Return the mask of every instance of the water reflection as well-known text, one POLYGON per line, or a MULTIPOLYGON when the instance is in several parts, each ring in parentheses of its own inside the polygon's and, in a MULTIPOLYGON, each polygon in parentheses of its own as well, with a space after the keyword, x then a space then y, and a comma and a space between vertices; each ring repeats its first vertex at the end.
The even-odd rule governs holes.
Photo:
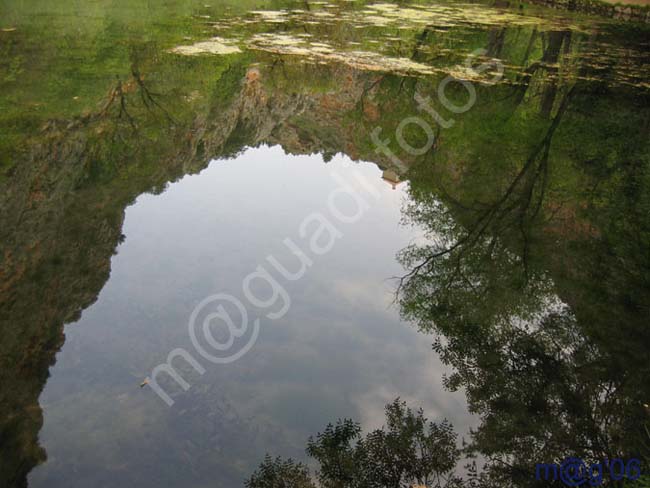
POLYGON ((465 389, 471 410, 481 416, 481 425, 473 435, 472 449, 489 457, 488 471, 490 482, 526 484, 530 480, 532 467, 542 458, 556 462, 573 455, 593 462, 615 458, 648 460, 648 407, 647 365, 644 360, 650 340, 646 326, 648 317, 648 218, 639 214, 648 191, 630 194, 618 186, 630 183, 615 176, 623 167, 613 168, 611 174, 590 179, 582 165, 574 168, 584 176, 573 181, 590 189, 567 194, 556 161, 543 155, 521 166, 543 164, 542 169, 516 175, 508 187, 491 195, 459 194, 460 188, 434 184, 417 189, 406 213, 408 219, 427 226, 434 243, 407 247, 401 254, 402 261, 411 271, 402 283, 401 308, 404 316, 416 322, 421 330, 436 332, 435 350, 454 371, 445 384, 452 390, 465 389), (606 195, 618 195, 616 202, 599 200, 606 195))
POLYGON ((320 157, 286 157, 280 148, 249 150, 232 161, 215 161, 198 176, 186 177, 159 196, 142 196, 127 210, 122 232, 126 236, 111 264, 111 276, 95 304, 84 313, 80 321, 66 328, 66 342, 40 401, 45 410, 45 425, 39 437, 48 450, 48 462, 29 478, 33 486, 81 486, 114 482, 153 486, 159 484, 212 483, 237 487, 269 448, 290 456, 300 455, 304 439, 327 417, 341 415, 360 417, 370 426, 379 422, 372 413, 388 399, 400 395, 426 405, 429 410, 465 422, 461 397, 444 396, 440 378, 442 369, 415 331, 400 323, 386 278, 401 273, 393 255, 411 239, 408 230, 397 226, 402 192, 393 191, 371 164, 355 169, 367 175, 382 195, 378 203, 355 225, 341 228, 344 235, 329 254, 314 258, 314 264, 302 280, 283 285, 291 299, 290 313, 275 322, 266 320, 252 352, 230 365, 205 364, 208 373, 200 377, 189 368, 180 368, 193 385, 188 392, 177 389, 171 410, 149 390, 137 388, 141 380, 175 346, 193 350, 187 335, 187 319, 198 300, 217 292, 240 294, 241 280, 271 253, 282 263, 293 262, 281 239, 294 235, 302 219, 312 212, 326 210, 328 193, 338 186, 330 173, 346 174, 341 156, 324 165, 320 157))
MULTIPOLYGON (((383 405, 399 393, 437 413, 454 410, 448 393, 433 394, 437 356, 423 353, 429 339, 406 333, 387 309, 382 279, 400 273, 393 255, 408 243, 408 232, 396 228, 398 196, 380 178, 382 169, 394 180, 410 180, 405 218, 428 232, 434 243, 409 247, 400 257, 413 272, 404 285, 401 303, 403 315, 440 337, 436 350, 453 370, 448 387, 467 389, 469 405, 482 421, 474 445, 482 454, 513 462, 513 469, 494 469, 495 479, 524 482, 531 463, 573 453, 588 456, 635 455, 647 459, 646 412, 648 285, 648 30, 551 12, 446 4, 436 7, 289 4, 271 14, 248 13, 246 5, 229 15, 204 6, 170 6, 150 16, 118 4, 95 11, 83 30, 72 32, 63 11, 36 18, 14 5, 5 8, 18 29, 1 33, 2 63, 1 219, 0 358, 0 477, 9 486, 24 486, 27 474, 47 457, 36 440, 43 421, 38 399, 63 340, 63 324, 82 321, 66 330, 67 340, 43 399, 48 419, 42 435, 51 459, 34 474, 34 482, 65 486, 115 479, 127 483, 211 478, 217 467, 224 484, 235 484, 268 446, 277 444, 277 454, 296 454, 307 436, 338 416, 357 414, 370 424, 380 421, 383 405), (273 327, 261 352, 231 375, 215 370, 179 400, 179 417, 160 410, 133 388, 181 334, 194 301, 230 282, 240 265, 251 264, 277 234, 323 189, 327 167, 319 161, 247 162, 246 158, 278 150, 242 153, 244 148, 276 144, 292 155, 318 154, 340 165, 338 154, 379 164, 368 168, 390 202, 322 268, 311 287, 295 287, 295 322, 288 328, 273 327), (448 73, 456 74, 466 54, 480 48, 507 67, 503 84, 476 84, 478 104, 438 135, 434 149, 421 157, 406 156, 392 137, 390 147, 405 163, 398 168, 372 144, 370 135, 377 126, 390 136, 403 118, 419 113, 415 93, 435 100, 438 83, 448 73), (168 50, 207 41, 216 33, 240 49, 223 55, 182 56, 168 50), (211 159, 219 159, 197 178, 186 178, 159 197, 168 183, 203 170, 211 159), (134 471, 133 460, 144 444, 151 448, 134 471), (324 388, 306 388, 307 378, 317 378, 324 388), (294 379, 279 387, 279 377, 294 379)), ((436 110, 447 118, 454 116, 438 103, 436 110)), ((405 135, 417 147, 421 133, 405 135)), ((464 91, 448 93, 462 102, 464 91)))

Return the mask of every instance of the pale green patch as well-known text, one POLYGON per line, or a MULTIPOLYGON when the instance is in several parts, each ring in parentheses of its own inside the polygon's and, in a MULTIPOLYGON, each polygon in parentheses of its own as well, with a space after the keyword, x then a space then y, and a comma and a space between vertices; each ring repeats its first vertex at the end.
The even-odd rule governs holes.
POLYGON ((338 51, 328 44, 320 42, 311 43, 307 40, 284 34, 267 34, 254 35, 247 45, 249 49, 265 51, 277 54, 302 56, 307 61, 316 63, 331 62, 339 62, 363 71, 373 71, 390 72, 406 74, 432 74, 436 71, 432 67, 404 58, 395 58, 372 52, 360 51, 338 51))
POLYGON ((215 37, 209 40, 196 43, 192 45, 186 45, 175 47, 169 51, 173 53, 189 56, 204 54, 210 54, 223 55, 227 54, 240 53, 241 49, 230 40, 215 37))
POLYGON ((496 25, 531 25, 542 26, 546 24, 543 19, 530 16, 519 15, 476 4, 465 4, 454 6, 449 6, 437 4, 423 6, 405 7, 389 3, 380 3, 366 7, 371 19, 370 23, 377 25, 386 25, 390 23, 412 25, 427 25, 451 27, 461 24, 469 24, 489 26, 496 25), (382 19, 380 24, 376 22, 378 18, 382 19))
POLYGON ((287 21, 287 11, 251 11, 250 13, 263 18, 261 20, 271 23, 283 23, 287 21))

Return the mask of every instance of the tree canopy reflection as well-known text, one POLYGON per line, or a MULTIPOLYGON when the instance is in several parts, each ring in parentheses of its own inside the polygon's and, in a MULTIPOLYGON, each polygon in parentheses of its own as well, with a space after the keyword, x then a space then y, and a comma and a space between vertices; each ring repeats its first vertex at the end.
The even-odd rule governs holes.
MULTIPOLYGON (((562 18, 539 25, 502 25, 496 13, 487 26, 405 24, 405 30, 366 24, 352 30, 342 22, 229 23, 230 33, 246 39, 260 31, 306 33, 335 45, 355 42, 368 51, 379 38, 387 54, 446 70, 462 60, 466 53, 479 48, 513 66, 501 85, 477 87, 479 103, 449 130, 439 130, 434 150, 419 158, 404 158, 411 197, 403 218, 426 232, 428 239, 401 252, 400 258, 408 271, 400 286, 399 303, 404 317, 434 336, 434 349, 454 371, 446 381, 449 389, 463 389, 481 422, 465 452, 488 460, 486 473, 476 482, 529 486, 534 465, 573 455, 595 460, 618 457, 650 459, 648 428, 650 328, 650 160, 647 136, 650 124, 643 28, 618 26, 584 31, 562 18)), ((191 7, 181 20, 163 9, 150 19, 145 15, 104 22, 116 13, 96 15, 82 33, 67 23, 52 43, 47 15, 4 37, 3 78, 0 195, 1 288, 0 413, 0 479, 11 486, 25 485, 28 472, 46 457, 37 440, 42 418, 38 398, 63 338, 62 328, 93 302, 109 276, 111 256, 120 241, 124 209, 142 192, 161 192, 167 183, 203 168, 211 158, 228 158, 251 146, 276 143, 293 154, 322 153, 325 160, 339 152, 389 168, 391 162, 377 154, 369 136, 378 125, 388 133, 406 117, 418 113, 415 94, 434 95, 441 77, 369 72, 341 61, 315 65, 268 51, 244 51, 224 57, 182 57, 167 52, 187 34, 204 37, 205 21, 188 22, 191 7), (69 67, 84 54, 84 70, 69 67)), ((314 458, 328 461, 321 448, 334 437, 351 457, 363 455, 353 446, 362 437, 354 423, 343 423, 312 443, 314 458)), ((266 465, 304 481, 302 467, 271 459, 266 465)), ((375 453, 385 436, 400 436, 390 428, 373 436, 375 453)), ((397 405, 401 416, 421 426, 423 422, 397 405)), ((119 1, 114 7, 120 19, 127 7, 119 1)), ((457 457, 447 442, 440 450, 457 457)), ((448 442, 453 435, 436 423, 448 442)), ((411 474, 400 481, 422 480, 411 474)), ((445 462, 436 472, 449 473, 445 462)))

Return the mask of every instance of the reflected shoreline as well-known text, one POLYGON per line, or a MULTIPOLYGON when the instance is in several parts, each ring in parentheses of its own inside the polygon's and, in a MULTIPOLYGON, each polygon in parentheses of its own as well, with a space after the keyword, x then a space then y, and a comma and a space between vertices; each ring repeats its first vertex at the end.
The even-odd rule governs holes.
MULTIPOLYGON (((647 436, 637 427, 648 422, 647 350, 650 340, 645 325, 649 315, 648 210, 649 181, 647 43, 642 29, 608 27, 587 31, 560 20, 538 28, 524 16, 518 25, 504 17, 491 19, 489 25, 469 27, 462 22, 442 28, 414 23, 397 7, 378 14, 408 26, 405 35, 391 31, 393 24, 361 25, 360 35, 315 10, 300 20, 228 24, 229 33, 254 42, 261 48, 212 56, 187 57, 170 54, 154 41, 129 40, 127 68, 83 115, 60 112, 42 119, 22 106, 2 123, 11 129, 2 144, 3 175, 0 186, 2 260, 0 298, 2 345, 0 369, 0 454, 3 460, 0 477, 8 486, 27 486, 26 475, 47 457, 37 440, 43 421, 38 399, 64 340, 63 328, 94 303, 111 274, 111 259, 122 240, 125 210, 141 193, 162 193, 169 183, 203 170, 211 159, 233 159, 249 148, 279 145, 287 155, 321 154, 326 162, 341 152, 355 161, 374 161, 389 183, 410 182, 403 220, 426 230, 430 243, 406 248, 399 257, 408 270, 399 292, 401 313, 423 332, 434 334, 434 350, 455 372, 447 380, 450 390, 463 389, 483 424, 471 438, 476 452, 520 463, 510 470, 493 468, 494 479, 525 485, 521 466, 571 455, 649 458, 647 436), (423 156, 406 156, 393 139, 389 148, 405 162, 397 169, 386 154, 378 153, 369 136, 376 127, 391 135, 401 119, 419 113, 416 95, 434 95, 440 80, 461 55, 475 47, 485 49, 488 57, 503 60, 507 68, 505 83, 477 87, 479 106, 447 131, 436 134, 435 146, 423 156), (363 41, 363 35, 387 44, 377 54, 436 68, 424 74, 361 65, 338 45, 363 41), (281 40, 309 33, 313 38, 289 49, 281 40), (340 58, 312 57, 320 42, 340 58), (320 13, 322 24, 308 24, 320 13)), ((4 68, 6 77, 31 50, 27 34, 17 31, 15 44, 5 44, 15 63, 4 68)), ((25 91, 35 90, 38 71, 23 66, 25 91)), ((422 147, 422 133, 407 131, 405 137, 416 147, 422 147)), ((335 6, 352 19, 370 14, 335 6)), ((85 80, 80 77, 72 88, 85 97, 85 80)), ((12 97, 25 96, 12 80, 12 97)), ((461 89, 450 94, 460 103, 465 95, 461 89)))

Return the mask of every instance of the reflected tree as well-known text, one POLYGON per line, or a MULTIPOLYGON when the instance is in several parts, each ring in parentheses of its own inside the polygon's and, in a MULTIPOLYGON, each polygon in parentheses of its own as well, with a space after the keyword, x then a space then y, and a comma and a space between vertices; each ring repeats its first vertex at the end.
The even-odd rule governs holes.
MULTIPOLYGON (((619 196, 607 204, 607 214, 589 215, 581 224, 575 212, 571 214, 574 229, 588 229, 564 238, 572 243, 559 249, 553 223, 561 211, 558 175, 580 170, 584 164, 553 157, 552 142, 575 94, 573 87, 566 93, 540 142, 533 145, 529 156, 508 183, 496 187, 491 202, 476 202, 468 190, 458 185, 455 192, 437 183, 423 183, 412 178, 411 202, 405 210, 405 221, 425 229, 429 243, 411 245, 399 255, 408 273, 400 280, 399 301, 403 317, 436 336, 433 348, 453 371, 445 381, 450 390, 465 390, 470 410, 481 418, 480 426, 474 431, 467 452, 488 460, 481 481, 499 486, 532 486, 531 474, 538 462, 560 462, 567 456, 578 456, 592 463, 615 458, 640 458, 644 467, 650 459, 650 433, 648 367, 638 359, 646 357, 650 343, 645 305, 650 289, 648 256, 633 245, 627 250, 602 243, 618 241, 610 227, 635 229, 630 241, 647 243, 648 220, 640 221, 635 212, 615 211, 626 198, 619 196), (611 286, 614 282, 631 290, 625 293, 611 286), (610 309, 605 311, 599 302, 605 301, 610 309), (598 275, 604 269, 610 270, 609 276, 598 275), (585 293, 586 285, 595 292, 585 293)), ((599 180, 603 194, 612 195, 621 181, 612 175, 620 171, 629 174, 627 161, 616 161, 612 174, 599 180)), ((576 192, 572 197, 574 208, 589 208, 595 202, 576 192)), ((635 165, 634 181, 646 180, 648 159, 635 165)), ((642 206, 649 189, 645 184, 629 197, 642 206)), ((647 158, 647 147, 635 147, 637 157, 647 158)))
POLYGON ((397 399, 386 407, 386 426, 362 436, 360 424, 349 419, 340 420, 335 424, 330 424, 320 433, 308 441, 307 454, 318 463, 317 480, 309 481, 306 467, 291 460, 272 459, 268 456, 246 484, 247 488, 299 488, 303 487, 342 488, 409 488, 413 486, 432 488, 449 488, 462 486, 460 479, 452 474, 460 456, 460 452, 456 445, 457 437, 450 423, 445 420, 439 423, 427 421, 422 410, 413 411, 397 399))
POLYGON ((315 486, 310 477, 308 468, 304 464, 295 462, 291 459, 283 460, 279 457, 274 459, 267 455, 257 470, 246 483, 246 488, 314 488, 315 486))

